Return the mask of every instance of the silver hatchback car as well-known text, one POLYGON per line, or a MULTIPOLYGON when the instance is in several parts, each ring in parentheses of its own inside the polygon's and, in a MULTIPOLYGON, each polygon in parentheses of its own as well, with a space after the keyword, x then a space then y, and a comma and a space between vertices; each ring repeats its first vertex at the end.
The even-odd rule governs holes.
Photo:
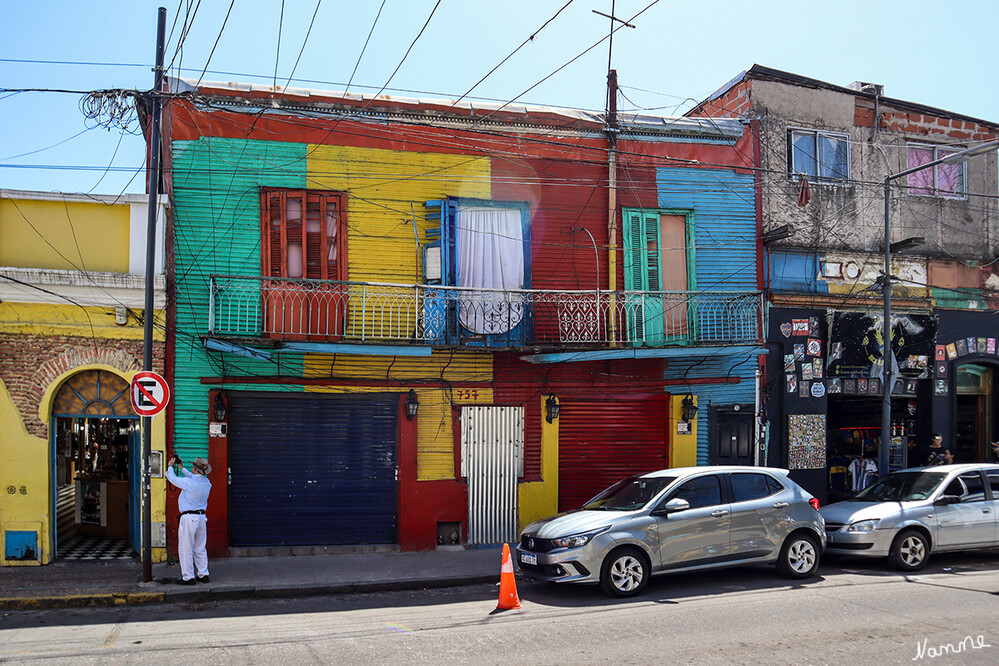
POLYGON ((516 556, 519 569, 530 577, 561 583, 600 583, 603 589, 614 596, 631 596, 642 590, 653 575, 761 562, 774 563, 783 575, 801 579, 815 574, 825 542, 825 528, 815 499, 787 477, 787 470, 761 467, 714 466, 669 469, 628 477, 599 494, 579 509, 529 524, 522 533, 516 556))
POLYGON ((882 477, 851 499, 826 506, 820 510, 826 521, 829 554, 887 558, 894 568, 905 571, 918 570, 925 565, 931 553, 999 546, 999 464, 958 464, 901 470, 882 477))

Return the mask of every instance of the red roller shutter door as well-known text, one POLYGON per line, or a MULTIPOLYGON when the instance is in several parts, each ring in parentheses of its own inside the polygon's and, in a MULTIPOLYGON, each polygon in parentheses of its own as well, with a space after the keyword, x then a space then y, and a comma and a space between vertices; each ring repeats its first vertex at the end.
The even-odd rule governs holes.
POLYGON ((559 510, 564 511, 577 508, 605 488, 632 474, 668 468, 667 397, 664 393, 651 396, 613 396, 596 400, 563 398, 559 419, 559 510))

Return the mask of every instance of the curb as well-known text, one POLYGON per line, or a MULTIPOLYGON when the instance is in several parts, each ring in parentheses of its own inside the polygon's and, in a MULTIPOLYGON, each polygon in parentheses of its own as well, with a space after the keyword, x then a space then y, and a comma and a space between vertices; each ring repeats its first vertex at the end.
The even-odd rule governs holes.
POLYGON ((90 594, 38 597, 0 598, 0 610, 40 610, 60 608, 100 607, 164 602, 168 596, 164 593, 150 593, 138 592, 136 593, 118 593, 90 594))
POLYGON ((481 575, 438 579, 422 579, 290 587, 247 587, 212 589, 193 591, 179 591, 84 594, 57 596, 0 598, 0 610, 43 610, 65 608, 100 607, 157 603, 202 603, 248 599, 273 599, 324 596, 465 586, 497 583, 497 575, 481 575))

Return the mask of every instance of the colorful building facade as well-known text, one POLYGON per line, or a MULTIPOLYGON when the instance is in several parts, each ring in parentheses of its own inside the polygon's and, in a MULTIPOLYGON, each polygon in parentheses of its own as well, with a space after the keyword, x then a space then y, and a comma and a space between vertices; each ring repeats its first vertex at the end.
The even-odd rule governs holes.
POLYGON ((167 423, 173 450, 185 459, 207 454, 214 467, 208 546, 216 556, 264 550, 381 547, 411 550, 515 540, 520 526, 579 503, 627 474, 666 467, 753 458, 754 401, 762 335, 758 226, 751 136, 740 121, 620 116, 611 142, 603 115, 538 107, 504 107, 323 93, 173 80, 164 112, 166 190, 171 202, 168 272, 173 288, 167 319, 173 342, 168 370, 175 395, 167 423))
MULTIPOLYGON (((140 196, 107 197, 0 190, 0 432, 0 565, 45 565, 57 559, 93 557, 96 551, 128 557, 141 551, 139 420, 131 409, 127 388, 132 376, 142 368, 147 202, 140 196)), ((152 553, 155 560, 166 558, 162 475, 152 480, 152 553)), ((155 367, 163 372, 165 295, 161 241, 155 289, 158 328, 154 351, 155 367)), ((162 454, 165 447, 165 419, 152 420, 152 449, 162 454)))
POLYGON ((768 312, 766 399, 769 462, 792 468, 792 476, 825 502, 858 489, 844 471, 855 461, 878 470, 854 481, 861 485, 888 469, 925 464, 918 453, 938 431, 955 451, 958 463, 991 459, 991 442, 999 438, 999 357, 995 319, 999 281, 995 264, 999 255, 999 161, 994 150, 952 163, 934 161, 997 139, 999 124, 886 96, 884 85, 860 82, 840 86, 754 64, 691 111, 692 116, 741 117, 759 127, 761 203, 768 312), (882 447, 881 434, 885 357, 895 377, 890 396, 891 443, 882 447), (883 344, 886 222, 891 266, 891 343, 883 344), (885 179, 890 178, 886 203, 885 179))

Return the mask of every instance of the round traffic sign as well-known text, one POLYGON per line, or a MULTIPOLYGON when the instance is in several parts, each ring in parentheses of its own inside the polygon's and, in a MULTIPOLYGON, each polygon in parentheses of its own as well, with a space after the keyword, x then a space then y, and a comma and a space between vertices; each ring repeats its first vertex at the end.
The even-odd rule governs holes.
POLYGON ((164 378, 153 371, 143 371, 138 373, 133 377, 130 389, 131 404, 135 413, 141 416, 152 416, 162 411, 169 402, 170 390, 164 378))

